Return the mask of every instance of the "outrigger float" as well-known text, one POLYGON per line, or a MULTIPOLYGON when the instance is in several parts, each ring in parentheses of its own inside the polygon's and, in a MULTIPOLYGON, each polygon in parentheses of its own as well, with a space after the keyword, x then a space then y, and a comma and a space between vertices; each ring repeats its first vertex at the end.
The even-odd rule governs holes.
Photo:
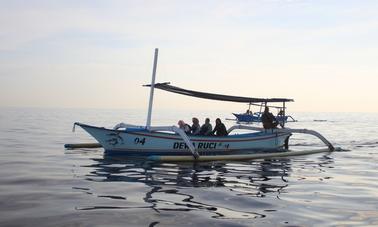
MULTIPOLYGON (((151 160, 170 161, 202 161, 225 160, 236 160, 286 156, 293 155, 301 155, 305 153, 294 151, 288 151, 288 141, 290 136, 294 133, 302 133, 314 135, 324 142, 329 148, 310 152, 311 153, 329 151, 333 151, 334 147, 329 141, 316 131, 304 129, 295 129, 285 128, 283 123, 281 129, 272 129, 266 130, 262 128, 243 125, 234 125, 228 129, 229 136, 206 136, 188 135, 181 129, 175 126, 151 126, 151 120, 154 92, 155 88, 171 92, 194 97, 223 101, 246 103, 268 103, 294 101, 290 99, 268 99, 241 97, 194 91, 173 86, 168 83, 155 83, 158 54, 158 49, 155 49, 154 60, 151 84, 145 86, 150 87, 150 94, 146 126, 133 125, 124 123, 117 124, 113 129, 88 125, 76 122, 73 129, 75 131, 75 126, 79 126, 95 138, 104 149, 106 154, 117 155, 144 156, 151 160), (252 131, 251 132, 234 134, 234 131, 239 129, 252 131)), ((66 148, 85 147, 78 145, 70 144, 66 144, 66 148)), ((90 144, 91 147, 96 147, 96 144, 90 144)))

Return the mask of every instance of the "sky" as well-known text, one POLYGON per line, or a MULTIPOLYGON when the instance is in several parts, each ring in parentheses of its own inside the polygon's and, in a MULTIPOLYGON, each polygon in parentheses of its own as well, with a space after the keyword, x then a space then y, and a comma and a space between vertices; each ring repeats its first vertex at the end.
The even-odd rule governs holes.
MULTIPOLYGON (((154 48, 159 48, 159 55, 156 82, 170 82, 174 85, 195 90, 241 96, 264 98, 280 97, 295 99, 294 103, 288 104, 289 110, 295 112, 378 112, 378 1, 322 0, 281 0, 185 1, 151 0, 119 1, 75 0, 56 1, 18 0, 0 2, 0 107, 122 108, 147 109, 149 90, 141 85, 150 83, 151 78, 154 48)), ((154 99, 154 109, 212 110, 219 109, 235 112, 245 111, 247 105, 204 100, 172 94, 157 90, 154 99)))

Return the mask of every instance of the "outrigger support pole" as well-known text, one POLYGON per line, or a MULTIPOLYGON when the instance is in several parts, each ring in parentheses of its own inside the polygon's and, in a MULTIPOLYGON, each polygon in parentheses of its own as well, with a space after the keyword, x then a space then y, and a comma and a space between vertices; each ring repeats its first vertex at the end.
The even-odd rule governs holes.
MULTIPOLYGON (((313 130, 303 129, 296 129, 284 128, 282 129, 274 129, 275 133, 276 132, 297 133, 308 134, 318 137, 321 141, 327 145, 330 151, 334 151, 335 149, 333 145, 323 136, 319 133, 313 130)), ((228 129, 228 133, 236 129, 241 129, 257 131, 265 131, 265 129, 263 128, 250 126, 242 125, 234 125, 228 129)))
POLYGON ((155 127, 151 127, 147 130, 152 131, 171 131, 176 133, 179 134, 189 148, 191 152, 195 159, 198 159, 200 156, 195 148, 191 142, 189 138, 183 130, 175 126, 170 126, 166 127, 162 126, 160 126, 155 127))
POLYGON ((114 130, 118 130, 120 128, 125 128, 125 129, 130 127, 135 128, 144 128, 141 126, 131 124, 127 124, 122 122, 123 123, 120 123, 114 126, 113 128, 114 130))
POLYGON ((288 129, 278 129, 280 130, 287 131, 293 133, 298 133, 309 134, 317 137, 323 142, 327 145, 330 151, 334 151, 335 149, 334 147, 326 138, 316 131, 307 129, 290 129, 286 128, 288 129))
MULTIPOLYGON (((158 126, 156 127, 149 127, 148 130, 151 131, 171 131, 176 133, 179 134, 189 148, 195 159, 197 159, 200 157, 198 153, 195 148, 191 142, 189 138, 183 130, 175 126, 158 126)), ((114 130, 118 130, 119 128, 123 128, 134 127, 132 128, 138 127, 142 127, 140 126, 132 125, 130 124, 120 123, 113 127, 114 130)))

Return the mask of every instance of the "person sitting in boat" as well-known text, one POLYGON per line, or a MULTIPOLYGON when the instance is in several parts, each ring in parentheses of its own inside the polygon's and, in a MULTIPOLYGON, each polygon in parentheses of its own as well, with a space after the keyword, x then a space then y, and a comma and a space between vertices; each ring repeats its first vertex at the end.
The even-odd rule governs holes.
POLYGON ((200 126, 198 118, 194 117, 192 119, 192 123, 193 123, 191 127, 191 134, 195 135, 199 135, 200 134, 200 130, 201 126, 200 126))
POLYGON ((225 126, 221 121, 218 117, 216 120, 216 125, 213 131, 211 132, 217 136, 227 136, 228 134, 228 133, 225 126))
POLYGON ((266 106, 264 111, 261 117, 261 120, 263 124, 264 129, 271 129, 276 128, 279 123, 272 113, 269 112, 269 107, 266 106))
POLYGON ((183 130, 186 134, 190 134, 191 132, 191 127, 182 120, 179 120, 178 122, 179 128, 183 130))
POLYGON ((210 124, 210 120, 211 119, 207 118, 205 119, 205 123, 201 126, 199 134, 201 135, 208 136, 212 134, 212 125, 210 124))

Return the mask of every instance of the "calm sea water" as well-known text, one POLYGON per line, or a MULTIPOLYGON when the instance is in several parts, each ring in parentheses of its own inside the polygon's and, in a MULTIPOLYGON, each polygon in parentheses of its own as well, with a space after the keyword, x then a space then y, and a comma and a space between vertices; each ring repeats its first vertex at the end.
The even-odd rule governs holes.
MULTIPOLYGON (((346 113, 298 113, 294 115, 300 122, 287 125, 293 128, 310 128, 319 131, 343 151, 295 157, 237 162, 179 163, 159 163, 104 156, 102 149, 65 150, 62 146, 66 143, 93 142, 92 138, 79 128, 72 134, 72 123, 76 121, 110 127, 122 121, 143 125, 146 113, 137 110, 29 109, 14 108, 0 110, 0 226, 224 226, 378 226, 378 114, 346 113)), ((192 116, 197 116, 202 120, 206 115, 195 112, 161 111, 155 113, 153 122, 158 122, 162 125, 174 125, 179 118, 189 121, 192 116)), ((290 141, 291 149, 298 150, 322 147, 321 142, 311 136, 295 135, 290 141)), ((209 117, 232 118, 231 113, 219 112, 209 117)), ((228 127, 233 123, 226 120, 228 127)))

